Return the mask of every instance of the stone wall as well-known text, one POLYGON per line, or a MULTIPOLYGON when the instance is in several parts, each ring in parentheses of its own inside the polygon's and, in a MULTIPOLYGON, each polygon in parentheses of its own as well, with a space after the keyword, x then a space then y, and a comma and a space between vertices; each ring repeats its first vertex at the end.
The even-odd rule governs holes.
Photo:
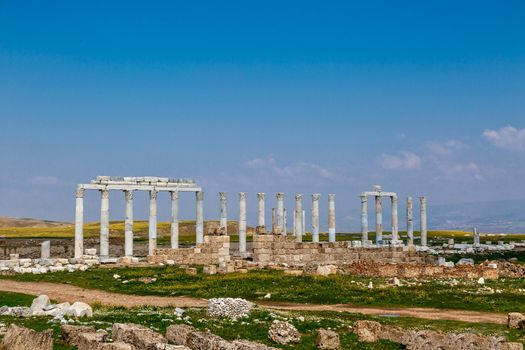
POLYGON ((306 242, 296 242, 294 236, 272 235, 255 235, 253 245, 253 261, 260 266, 266 266, 274 264, 286 264, 289 266, 303 266, 311 264, 328 265, 335 265, 339 266, 359 261, 370 261, 386 263, 414 262, 421 263, 424 259, 423 255, 417 254, 414 247, 390 246, 378 248, 372 248, 356 247, 352 246, 351 242, 322 242, 318 243, 306 242))
POLYGON ((383 325, 374 321, 357 321, 352 329, 357 335, 360 341, 367 342, 375 342, 381 339, 386 339, 403 345, 406 350, 414 350, 439 349, 445 350, 474 349, 511 350, 523 350, 522 343, 508 342, 503 337, 491 336, 487 336, 471 333, 446 333, 429 330, 409 330, 396 327, 383 325))
POLYGON ((200 265, 223 264, 229 262, 231 258, 230 253, 230 237, 225 235, 206 235, 204 238, 204 242, 196 245, 196 247, 188 248, 182 248, 174 249, 162 248, 154 250, 154 255, 148 257, 148 262, 155 263, 165 262, 171 259, 175 264, 188 265, 200 265))

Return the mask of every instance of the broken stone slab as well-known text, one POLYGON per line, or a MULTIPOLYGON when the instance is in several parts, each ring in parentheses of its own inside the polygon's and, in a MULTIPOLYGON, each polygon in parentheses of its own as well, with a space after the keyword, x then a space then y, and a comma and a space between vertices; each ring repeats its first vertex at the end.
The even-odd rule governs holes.
POLYGON ((53 330, 47 330, 42 332, 38 332, 31 329, 12 324, 8 328, 0 347, 4 350, 53 350, 53 330))
POLYGON ((240 298, 213 298, 208 300, 207 315, 213 317, 227 317, 232 319, 236 319, 242 317, 248 316, 253 308, 253 303, 244 299, 240 298))
POLYGON ((316 344, 319 349, 338 349, 340 346, 340 341, 339 336, 335 331, 323 329, 321 328, 322 329, 318 329, 318 335, 317 339, 316 344))
POLYGON ((512 312, 508 314, 508 323, 507 321, 508 328, 517 329, 519 329, 525 326, 525 317, 523 314, 516 312, 512 312))
POLYGON ((66 314, 70 316, 77 317, 92 317, 93 315, 93 311, 91 307, 91 306, 83 302, 78 301, 74 303, 67 309, 66 310, 66 314))
POLYGON ((32 314, 36 314, 44 311, 44 309, 50 305, 50 300, 48 296, 46 295, 40 295, 32 301, 32 304, 30 308, 32 314))
POLYGON ((73 346, 78 347, 79 341, 79 335, 86 333, 95 333, 97 332, 95 328, 90 326, 79 326, 75 325, 61 324, 61 336, 65 343, 73 346))
POLYGON ((108 333, 104 331, 97 332, 79 333, 76 339, 76 345, 78 350, 101 350, 101 344, 108 338, 108 333))
POLYGON ((167 343, 166 338, 160 334, 146 327, 140 325, 132 324, 114 323, 112 329, 112 337, 115 342, 122 342, 131 344, 139 349, 148 350, 157 350, 157 344, 167 343))

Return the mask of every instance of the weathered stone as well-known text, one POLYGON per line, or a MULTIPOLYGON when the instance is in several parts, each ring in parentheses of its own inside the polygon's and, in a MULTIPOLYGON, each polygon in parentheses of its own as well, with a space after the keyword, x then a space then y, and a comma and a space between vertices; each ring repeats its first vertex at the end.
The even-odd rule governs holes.
POLYGON ((83 333, 95 333, 96 331, 95 327, 86 326, 82 326, 63 324, 61 327, 61 334, 62 338, 66 343, 74 346, 78 346, 79 341, 79 335, 83 333))
POLYGON ((359 341, 366 342, 375 342, 379 340, 378 335, 381 331, 382 327, 380 323, 373 321, 362 320, 356 322, 354 326, 353 331, 357 334, 359 341))
POLYGON ((189 337, 192 332, 198 331, 193 327, 186 325, 170 325, 166 330, 166 339, 170 342, 180 345, 187 345, 189 337))
POLYGON ((317 275, 326 276, 337 273, 337 267, 334 265, 323 265, 317 267, 316 272, 317 275))
POLYGON ((160 334, 144 326, 133 324, 114 323, 112 329, 112 337, 114 341, 124 342, 130 344, 131 344, 140 349, 147 350, 156 350, 156 344, 167 343, 167 340, 160 334))
POLYGON ((67 309, 66 314, 75 317, 92 317, 93 315, 93 311, 90 305, 87 304, 83 302, 78 301, 74 303, 67 309))
POLYGON ((76 347, 80 350, 99 350, 101 345, 106 339, 108 335, 104 330, 99 332, 79 333, 76 338, 76 347))
POLYGON ((316 344, 319 349, 337 349, 341 346, 340 345, 339 335, 335 332, 331 330, 322 329, 318 329, 318 335, 317 339, 316 344))
POLYGON ((513 312, 508 314, 508 322, 507 324, 509 328, 518 329, 520 328, 520 323, 525 321, 525 316, 522 314, 517 312, 513 312))
POLYGON ((34 299, 30 308, 33 314, 44 311, 45 306, 46 307, 50 304, 50 300, 48 296, 46 295, 41 295, 34 299))
POLYGON ((268 334, 269 338, 273 341, 277 343, 282 345, 295 344, 299 342, 301 338, 301 335, 293 325, 287 322, 275 320, 270 327, 268 334))
POLYGON ((8 328, 1 345, 3 350, 53 350, 53 330, 47 330, 42 332, 38 332, 31 329, 12 324, 8 328))
POLYGON ((241 298, 213 298, 208 300, 208 305, 207 312, 208 316, 217 317, 226 317, 234 319, 241 317, 248 316, 253 308, 253 303, 241 298))

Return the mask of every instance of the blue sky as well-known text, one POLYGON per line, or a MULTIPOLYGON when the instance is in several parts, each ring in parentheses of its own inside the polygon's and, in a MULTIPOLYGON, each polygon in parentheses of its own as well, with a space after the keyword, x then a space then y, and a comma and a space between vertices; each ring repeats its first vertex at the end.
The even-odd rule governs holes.
MULTIPOLYGON (((250 213, 255 211, 255 192, 286 192, 290 201, 294 193, 337 193, 338 224, 341 228, 358 226, 358 193, 377 183, 404 196, 427 195, 431 204, 525 198, 525 3, 521 1, 340 1, 266 1, 256 2, 234 1, 89 1, 0 1, 0 215, 35 217, 72 221, 75 185, 101 175, 152 175, 195 178, 206 190, 206 217, 218 217, 218 191, 230 192, 230 216, 237 216, 237 191, 250 192, 250 213)), ((89 194, 86 217, 94 221, 98 215, 98 194, 89 194)), ((113 194, 111 207, 114 220, 122 217, 122 194, 113 194)), ((137 217, 146 217, 147 198, 136 200, 137 217)), ((193 199, 188 197, 182 216, 193 217, 193 199)), ((161 219, 168 218, 167 198, 161 198, 161 219)))

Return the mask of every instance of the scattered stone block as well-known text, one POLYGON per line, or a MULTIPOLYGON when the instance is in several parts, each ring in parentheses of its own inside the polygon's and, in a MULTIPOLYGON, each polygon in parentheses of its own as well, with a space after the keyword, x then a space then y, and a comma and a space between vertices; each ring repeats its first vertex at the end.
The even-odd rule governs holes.
POLYGON ((67 314, 74 317, 92 317, 93 315, 93 311, 90 305, 87 304, 83 302, 78 301, 74 303, 67 310, 67 314))
POLYGON ((293 325, 284 321, 274 320, 268 332, 269 339, 279 344, 284 345, 294 344, 299 343, 300 339, 301 339, 301 335, 293 325))
POLYGON ((79 339, 79 335, 85 333, 95 333, 96 331, 95 327, 85 326, 79 326, 75 325, 61 324, 61 335, 64 342, 73 346, 78 347, 79 339))
POLYGON ((32 313, 34 314, 38 314, 39 312, 43 312, 46 307, 50 305, 50 300, 48 296, 46 295, 41 295, 34 299, 30 308, 32 313))
POLYGON ((148 350, 157 350, 157 344, 167 343, 167 339, 160 334, 144 326, 133 324, 114 323, 112 330, 112 337, 115 342, 122 342, 130 344, 139 349, 148 350))
POLYGON ((212 275, 217 274, 217 266, 215 265, 208 265, 203 267, 203 272, 204 274, 208 274, 212 275))
POLYGON ((53 330, 47 330, 42 332, 38 332, 28 328, 18 326, 12 323, 8 328, 0 347, 4 350, 53 350, 53 330))
POLYGON ((340 346, 340 341, 339 336, 335 331, 323 329, 321 328, 322 329, 318 329, 318 335, 317 339, 316 344, 319 349, 338 349, 340 346))
MULTIPOLYGON (((523 314, 516 312, 512 312, 508 314, 508 323, 507 321, 508 328, 519 329, 522 322, 525 322, 525 317, 523 314)), ((521 325, 522 327, 524 326, 522 325, 521 325)))
POLYGON ((240 298, 213 298, 208 300, 208 305, 207 312, 208 316, 215 317, 227 317, 232 319, 236 319, 242 317, 248 316, 253 308, 253 303, 244 299, 240 298))

